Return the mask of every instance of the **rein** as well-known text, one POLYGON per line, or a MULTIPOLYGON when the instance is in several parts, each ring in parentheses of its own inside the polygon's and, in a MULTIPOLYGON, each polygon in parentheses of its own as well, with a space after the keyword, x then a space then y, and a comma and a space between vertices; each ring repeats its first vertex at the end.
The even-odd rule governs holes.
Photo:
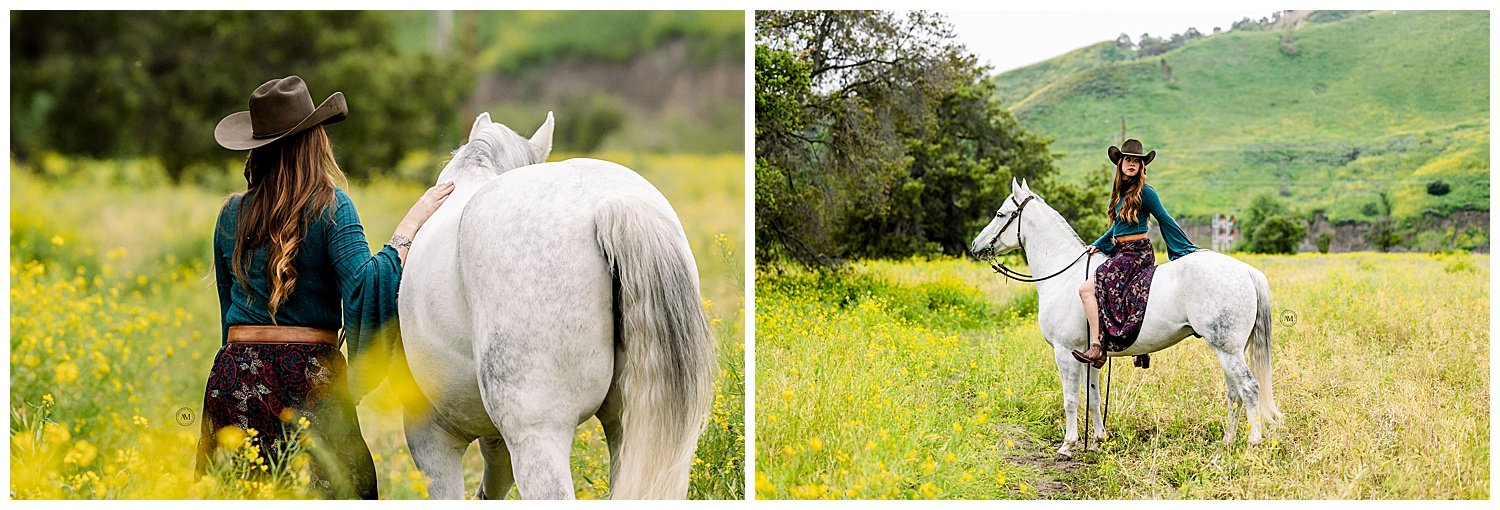
MULTIPOLYGON (((995 272, 1014 280, 1025 283, 1033 283, 1043 281, 1057 276, 1068 270, 1088 254, 1091 261, 1091 254, 1086 247, 1084 252, 1079 254, 1075 259, 1062 269, 1048 276, 1037 278, 1032 275, 1025 274, 1006 266, 994 257, 986 257, 985 260, 995 272)), ((1001 235, 1010 225, 1019 219, 1027 203, 1036 196, 1032 195, 1018 202, 1013 195, 1010 200, 1017 205, 1016 212, 1001 228, 997 235, 1001 235)), ((1017 234, 1019 242, 1024 246, 1024 241, 1021 235, 1021 223, 1017 223, 1017 234)), ((1087 279, 1087 273, 1084 278, 1087 279)))

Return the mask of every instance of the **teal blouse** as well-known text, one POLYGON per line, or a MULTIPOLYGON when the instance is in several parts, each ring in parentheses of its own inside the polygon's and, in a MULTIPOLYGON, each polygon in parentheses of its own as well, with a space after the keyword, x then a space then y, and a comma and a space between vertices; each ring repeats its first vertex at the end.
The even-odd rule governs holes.
MULTIPOLYGON (((353 202, 344 191, 336 189, 334 205, 322 212, 307 211, 312 216, 294 260, 298 276, 292 292, 276 312, 276 324, 335 330, 342 328, 342 340, 348 347, 350 385, 356 399, 377 384, 384 375, 385 364, 379 360, 387 360, 400 334, 392 321, 397 316, 397 295, 402 269, 398 253, 388 245, 372 255, 353 202)), ((230 268, 236 239, 236 220, 240 205, 246 195, 229 199, 219 213, 213 242, 217 287, 221 313, 221 342, 227 346, 227 328, 232 325, 271 325, 272 321, 268 312, 269 286, 266 268, 269 247, 262 246, 248 254, 248 289, 235 279, 230 268)))
MULTIPOLYGON (((1112 238, 1148 232, 1147 216, 1154 216, 1166 242, 1169 261, 1200 249, 1189 241, 1184 231, 1165 210, 1153 186, 1146 184, 1141 193, 1141 208, 1137 215, 1138 222, 1130 222, 1122 218, 1115 220, 1110 229, 1092 244, 1105 254, 1113 254, 1115 246, 1112 238)), ((1115 210, 1119 211, 1124 203, 1116 205, 1115 210)))

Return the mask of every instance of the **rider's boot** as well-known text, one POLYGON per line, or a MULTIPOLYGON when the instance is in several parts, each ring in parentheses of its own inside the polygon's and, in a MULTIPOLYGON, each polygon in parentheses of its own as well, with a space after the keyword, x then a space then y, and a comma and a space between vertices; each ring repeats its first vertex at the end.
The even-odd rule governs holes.
POLYGON ((1097 338, 1090 344, 1090 349, 1086 352, 1081 353, 1075 350, 1071 350, 1072 356, 1080 362, 1092 365, 1095 368, 1101 368, 1105 363, 1107 357, 1102 347, 1101 341, 1097 338))

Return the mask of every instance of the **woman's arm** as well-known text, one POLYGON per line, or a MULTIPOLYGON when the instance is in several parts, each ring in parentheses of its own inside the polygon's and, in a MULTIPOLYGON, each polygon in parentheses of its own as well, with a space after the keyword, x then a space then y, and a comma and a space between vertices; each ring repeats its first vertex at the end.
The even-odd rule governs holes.
POLYGON ((1142 190, 1142 205, 1156 220, 1167 246, 1169 260, 1174 260, 1199 249, 1191 243, 1184 231, 1166 211, 1154 188, 1148 186, 1142 190))
POLYGON ((382 381, 399 333, 395 319, 398 313, 397 296, 405 257, 415 234, 453 189, 452 184, 442 184, 431 188, 418 200, 398 226, 392 240, 379 251, 371 255, 354 203, 344 192, 338 191, 334 222, 327 237, 329 257, 336 272, 343 301, 344 323, 344 339, 348 346, 350 391, 356 401, 382 381))
POLYGON ((451 194, 456 184, 450 181, 438 184, 428 189, 409 210, 407 214, 398 225, 388 244, 396 250, 400 260, 403 264, 412 241, 420 228, 451 194))
POLYGON ((224 233, 222 224, 225 212, 230 208, 226 205, 221 211, 220 216, 216 223, 213 239, 213 259, 215 270, 217 292, 220 306, 221 332, 221 345, 227 345, 227 315, 231 299, 230 292, 233 281, 233 277, 229 269, 223 260, 223 250, 220 242, 224 233))
POLYGON ((1100 251, 1107 254, 1113 251, 1113 238, 1114 226, 1113 222, 1108 230, 1098 239, 1092 245, 1100 251))

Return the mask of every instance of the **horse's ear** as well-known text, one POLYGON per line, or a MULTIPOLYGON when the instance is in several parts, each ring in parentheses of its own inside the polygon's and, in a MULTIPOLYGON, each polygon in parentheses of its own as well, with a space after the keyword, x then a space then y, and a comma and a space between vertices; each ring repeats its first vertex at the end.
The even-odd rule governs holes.
POLYGON ((1012 179, 1012 195, 1018 195, 1021 188, 1014 176, 1012 179))
POLYGON ((469 140, 472 141, 474 137, 480 130, 484 126, 492 123, 488 112, 484 112, 477 116, 475 121, 471 128, 471 132, 469 134, 469 140))
POLYGON ((554 129, 554 119, 553 112, 549 111, 544 122, 530 139, 530 143, 539 150, 541 161, 545 161, 549 154, 552 146, 553 133, 554 129))
POLYGON ((1026 193, 1030 195, 1034 195, 1034 193, 1030 190, 1025 178, 1021 179, 1021 187, 1026 193))

